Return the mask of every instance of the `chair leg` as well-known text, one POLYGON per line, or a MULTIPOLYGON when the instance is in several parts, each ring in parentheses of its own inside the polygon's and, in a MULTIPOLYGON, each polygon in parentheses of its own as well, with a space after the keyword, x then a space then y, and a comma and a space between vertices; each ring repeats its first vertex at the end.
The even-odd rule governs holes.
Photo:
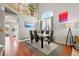
POLYGON ((41 39, 41 48, 43 48, 43 39, 41 39))
POLYGON ((40 41, 38 39, 40 38, 35 38, 35 42, 36 42, 40 41))
POLYGON ((50 44, 50 42, 47 43, 50 44))
POLYGON ((45 37, 48 39, 48 44, 50 44, 50 40, 51 41, 49 37, 45 37))

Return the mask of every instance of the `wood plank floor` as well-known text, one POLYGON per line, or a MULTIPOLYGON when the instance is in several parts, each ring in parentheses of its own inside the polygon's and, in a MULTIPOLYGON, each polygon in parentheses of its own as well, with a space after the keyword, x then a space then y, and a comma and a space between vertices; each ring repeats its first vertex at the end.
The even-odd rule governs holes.
POLYGON ((8 56, 32 56, 36 55, 33 51, 26 46, 25 45, 25 44, 21 42, 22 43, 17 42, 19 41, 15 39, 17 38, 9 38, 11 39, 7 38, 6 37, 5 43, 6 41, 5 46, 5 55, 8 56))
POLYGON ((56 44, 64 46, 64 49, 60 52, 60 56, 71 56, 72 52, 72 46, 70 45, 66 45, 62 43, 56 42, 55 41, 56 44))
MULTIPOLYGON (((30 49, 22 42, 17 42, 19 41, 15 38, 6 38, 5 41, 5 55, 8 56, 36 56, 37 54, 30 49)), ((60 52, 60 56, 65 56, 63 55, 67 56, 65 55, 70 56, 72 52, 72 47, 68 45, 65 45, 63 50, 60 52)))
POLYGON ((61 51, 60 55, 63 56, 71 56, 72 52, 72 47, 73 46, 65 45, 63 50, 61 51))

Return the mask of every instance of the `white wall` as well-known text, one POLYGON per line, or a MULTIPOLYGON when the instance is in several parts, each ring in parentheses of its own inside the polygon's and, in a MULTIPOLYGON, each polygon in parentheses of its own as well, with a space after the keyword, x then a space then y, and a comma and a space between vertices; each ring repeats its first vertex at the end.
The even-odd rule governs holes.
POLYGON ((20 34, 19 32, 20 36, 19 35, 20 39, 23 38, 29 37, 29 29, 27 28, 25 28, 24 23, 25 22, 35 23, 37 20, 36 18, 31 16, 26 16, 23 15, 19 16, 19 23, 20 27, 19 25, 20 29, 20 34))
POLYGON ((10 15, 6 15, 5 18, 5 23, 12 23, 15 24, 13 23, 17 24, 17 19, 19 18, 15 15, 14 15, 8 14, 10 15))
MULTIPOLYGON (((59 23, 58 16, 60 12, 64 11, 68 11, 69 16, 68 20, 79 20, 79 4, 66 4, 68 3, 64 4, 65 3, 61 4, 63 3, 59 4, 60 3, 57 4, 53 3, 55 4, 51 3, 44 3, 42 4, 43 3, 39 4, 39 14, 41 18, 42 13, 44 13, 46 11, 52 11, 54 14, 53 13, 54 17, 54 28, 55 34, 54 32, 56 42, 57 41, 61 41, 65 42, 66 37, 67 33, 67 29, 66 29, 64 24, 59 23)), ((79 27, 79 21, 75 27, 77 29, 73 29, 73 33, 75 34, 79 34, 79 29, 78 31, 79 27)))

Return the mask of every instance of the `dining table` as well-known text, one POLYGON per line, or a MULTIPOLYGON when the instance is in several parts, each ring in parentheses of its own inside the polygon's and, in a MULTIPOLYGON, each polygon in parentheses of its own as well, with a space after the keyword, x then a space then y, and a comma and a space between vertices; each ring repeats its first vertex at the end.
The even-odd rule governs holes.
POLYGON ((44 46, 44 39, 49 36, 50 36, 50 34, 42 33, 38 33, 38 35, 41 39, 41 48, 45 47, 44 46))

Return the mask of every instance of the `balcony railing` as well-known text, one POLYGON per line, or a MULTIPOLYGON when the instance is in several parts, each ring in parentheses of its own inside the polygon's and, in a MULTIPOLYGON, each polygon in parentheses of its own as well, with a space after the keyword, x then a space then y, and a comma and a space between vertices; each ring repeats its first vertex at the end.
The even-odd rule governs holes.
POLYGON ((29 11, 27 6, 24 5, 19 3, 7 3, 6 6, 19 13, 20 14, 26 15, 31 14, 27 11, 29 11))

